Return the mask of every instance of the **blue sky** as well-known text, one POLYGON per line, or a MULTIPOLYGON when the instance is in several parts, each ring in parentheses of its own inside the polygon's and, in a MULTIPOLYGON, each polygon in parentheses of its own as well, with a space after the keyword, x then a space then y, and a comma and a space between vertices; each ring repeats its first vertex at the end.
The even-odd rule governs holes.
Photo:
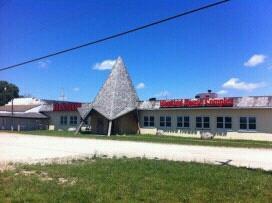
MULTIPOLYGON (((216 92, 220 92, 222 96, 272 95, 272 11, 272 5, 270 0, 234 0, 229 3, 203 11, 116 39, 30 64, 0 73, 0 80, 7 80, 18 85, 21 90, 21 94, 30 94, 39 98, 58 99, 63 90, 68 100, 88 102, 92 100, 107 77, 110 71, 100 69, 119 56, 123 58, 135 86, 140 86, 137 90, 140 99, 147 99, 151 97, 184 98, 191 98, 197 93, 211 89, 216 92)), ((90 41, 179 13, 215 1, 170 1, 166 0, 134 1, 90 1, 60 0, 56 1, 10 0, 0 8, 0 67, 5 67, 35 57, 90 41)))

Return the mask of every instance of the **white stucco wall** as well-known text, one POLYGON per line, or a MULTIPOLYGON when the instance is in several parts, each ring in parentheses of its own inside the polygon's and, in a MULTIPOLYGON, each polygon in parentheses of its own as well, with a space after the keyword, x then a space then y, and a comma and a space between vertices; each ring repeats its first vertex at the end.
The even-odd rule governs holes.
POLYGON ((54 126, 54 129, 57 130, 66 130, 74 128, 74 129, 78 127, 80 123, 80 116, 78 112, 76 111, 60 111, 56 112, 47 112, 46 115, 48 115, 50 119, 49 120, 49 125, 54 126), (70 116, 77 116, 77 125, 71 125, 70 122, 70 116), (60 120, 61 120, 61 116, 67 116, 67 125, 61 125, 60 120))
POLYGON ((205 130, 200 130, 196 128, 195 120, 196 116, 206 116, 210 117, 210 128, 204 131, 208 131, 215 135, 215 138, 230 139, 239 139, 262 140, 267 140, 272 141, 272 109, 227 109, 221 108, 223 109, 172 109, 150 110, 143 110, 139 111, 140 129, 140 134, 156 134, 158 131, 163 134, 168 135, 177 136, 200 137, 200 134, 205 130), (251 116, 256 118, 256 130, 240 130, 240 117, 244 117, 243 116, 247 117, 251 116), (216 116, 227 116, 232 117, 232 130, 217 129, 216 124, 216 116), (190 116, 190 128, 186 129, 177 127, 177 116, 190 116), (171 116, 171 127, 160 127, 160 116, 171 116), (154 116, 155 120, 155 127, 144 127, 144 116, 154 116))

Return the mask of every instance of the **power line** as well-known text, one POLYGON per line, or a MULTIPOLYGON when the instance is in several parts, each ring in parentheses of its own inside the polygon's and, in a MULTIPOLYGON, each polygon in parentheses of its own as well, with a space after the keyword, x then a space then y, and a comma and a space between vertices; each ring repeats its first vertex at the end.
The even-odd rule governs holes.
POLYGON ((122 36, 127 34, 141 30, 155 25, 181 17, 187 15, 206 9, 207 9, 227 2, 231 0, 225 0, 221 1, 206 5, 192 10, 186 11, 182 13, 163 19, 141 26, 122 32, 115 34, 93 41, 80 45, 70 48, 66 49, 56 52, 43 56, 28 60, 20 63, 5 67, 0 69, 0 71, 2 71, 14 68, 20 66, 37 61, 54 56, 62 54, 68 52, 85 47, 92 45, 122 36))

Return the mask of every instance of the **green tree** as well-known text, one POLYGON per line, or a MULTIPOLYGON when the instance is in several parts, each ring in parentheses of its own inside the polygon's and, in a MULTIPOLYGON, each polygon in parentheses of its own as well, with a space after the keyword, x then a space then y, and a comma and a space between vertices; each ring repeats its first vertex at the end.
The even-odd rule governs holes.
POLYGON ((7 103, 12 99, 14 98, 18 98, 19 96, 19 88, 14 84, 10 83, 6 81, 0 81, 0 105, 3 105, 7 103))

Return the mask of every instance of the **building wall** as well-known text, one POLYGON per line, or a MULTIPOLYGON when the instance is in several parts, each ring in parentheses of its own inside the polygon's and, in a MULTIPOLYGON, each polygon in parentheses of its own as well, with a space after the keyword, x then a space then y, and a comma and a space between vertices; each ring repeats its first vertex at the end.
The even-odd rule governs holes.
POLYGON ((262 109, 227 109, 221 108, 223 109, 175 109, 147 110, 143 110, 139 111, 140 125, 140 133, 145 134, 154 134, 158 132, 168 135, 196 137, 200 137, 201 132, 206 131, 211 132, 216 138, 239 139, 247 139, 268 140, 272 140, 272 108, 262 109), (248 116, 256 117, 256 130, 240 130, 240 117, 250 117, 248 116), (222 129, 217 129, 216 123, 216 116, 227 116, 232 117, 232 129, 228 130, 222 129), (196 128, 196 116, 206 116, 210 117, 210 128, 207 130, 200 130, 196 128), (177 116, 190 116, 190 128, 186 129, 177 127, 177 116), (160 127, 160 116, 171 116, 171 127, 160 127), (144 127, 144 116, 154 116, 155 120, 155 127, 144 127))
POLYGON ((134 111, 133 111, 118 118, 113 121, 112 130, 112 134, 136 134, 138 131, 138 124, 137 113, 134 111))
POLYGON ((106 134, 108 133, 108 129, 109 121, 103 116, 96 111, 94 110, 92 110, 88 118, 88 125, 89 123, 91 127, 91 131, 96 134, 106 134))
POLYGON ((12 127, 11 127, 13 123, 13 129, 16 130, 20 131, 27 130, 44 130, 48 128, 48 119, 44 119, 26 118, 13 118, 13 119, 10 117, 0 117, 0 129, 3 130, 11 130, 12 127))
POLYGON ((54 112, 48 112, 44 113, 49 117, 49 124, 51 127, 51 129, 53 125, 54 126, 53 129, 56 130, 74 130, 79 126, 80 122, 80 116, 78 112, 79 111, 56 111, 54 112), (70 117, 73 116, 77 116, 77 124, 70 124, 70 117), (67 116, 67 124, 61 124, 61 116, 67 116))

